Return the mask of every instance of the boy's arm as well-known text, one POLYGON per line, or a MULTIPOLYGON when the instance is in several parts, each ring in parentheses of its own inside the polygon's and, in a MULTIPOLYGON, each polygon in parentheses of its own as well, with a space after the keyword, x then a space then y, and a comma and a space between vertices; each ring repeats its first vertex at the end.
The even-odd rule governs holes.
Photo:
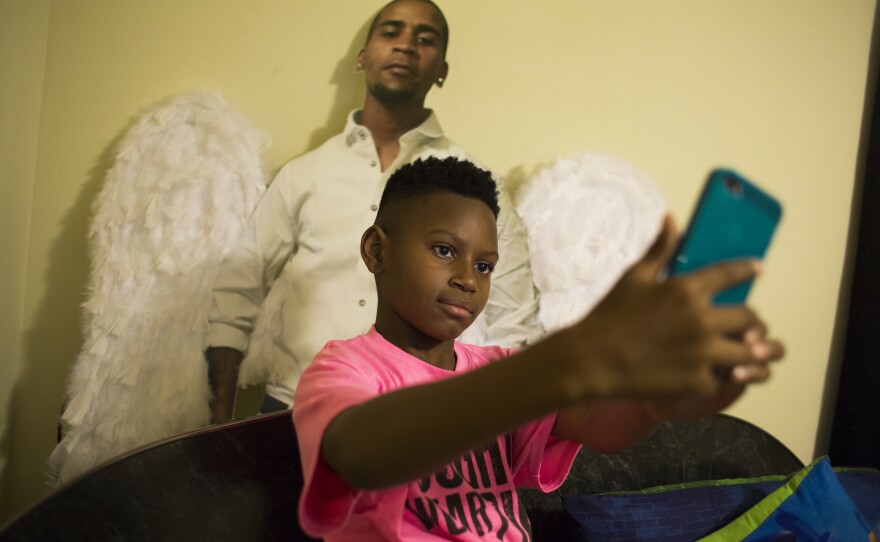
POLYGON ((618 453, 636 445, 649 436, 660 422, 676 420, 695 420, 711 415, 728 407, 740 397, 748 384, 765 381, 770 375, 769 362, 783 355, 781 343, 766 340, 766 330, 761 324, 745 332, 742 338, 743 344, 751 349, 756 362, 737 365, 728 372, 726 377, 717 376, 718 384, 715 393, 705 396, 697 394, 671 398, 644 401, 601 399, 579 406, 561 410, 558 414, 553 433, 556 437, 579 442, 599 453, 618 453))
MULTIPOLYGON (((725 396, 713 371, 716 367, 729 368, 744 364, 764 364, 782 356, 782 345, 762 337, 759 347, 732 338, 763 327, 755 314, 745 307, 716 307, 711 304, 712 293, 754 277, 758 267, 749 261, 730 262, 660 284, 655 278, 675 246, 675 232, 668 221, 660 237, 646 256, 630 270, 586 319, 507 359, 462 376, 435 383, 394 391, 341 412, 328 426, 322 438, 322 454, 326 463, 353 487, 364 489, 387 487, 417 479, 436 470, 468 450, 482 445, 496 435, 557 410, 588 406, 595 399, 654 400, 674 401, 684 397, 715 398, 725 396)), ((654 411, 633 409, 627 418, 598 418, 610 425, 615 420, 635 442, 651 430, 658 417, 676 413, 675 408, 660 405, 654 411)), ((570 431, 575 440, 590 440, 593 431, 570 431)), ((586 410, 601 413, 598 402, 586 410)))
POLYGON ((599 399, 591 402, 587 405, 560 410, 552 433, 556 437, 578 442, 599 453, 610 454, 622 452, 638 444, 650 435, 659 423, 669 420, 690 420, 699 419, 722 410, 734 402, 744 392, 745 384, 730 380, 720 383, 717 393, 707 397, 696 395, 665 401, 650 401, 599 399))
MULTIPOLYGON (((540 366, 531 355, 523 356, 517 355, 465 374, 425 385, 402 388, 375 398, 343 411, 330 422, 322 436, 321 451, 324 461, 352 487, 362 489, 384 488, 415 480, 439 469, 468 450, 480 447, 500 434, 559 408, 561 398, 566 392, 562 376, 547 377, 547 369, 540 366)), ((543 346, 539 344, 528 351, 538 355, 543 346)))

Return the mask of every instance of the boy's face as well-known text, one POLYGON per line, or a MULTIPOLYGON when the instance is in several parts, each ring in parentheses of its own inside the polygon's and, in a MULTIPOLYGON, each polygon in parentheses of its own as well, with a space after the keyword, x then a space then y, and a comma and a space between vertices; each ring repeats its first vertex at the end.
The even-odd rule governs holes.
POLYGON ((475 320, 485 306, 489 294, 492 271, 498 260, 496 221, 492 211, 481 201, 448 193, 431 195, 424 201, 405 202, 406 208, 386 239, 381 269, 376 274, 378 293, 377 326, 392 343, 402 342, 409 346, 423 345, 455 339, 475 320))

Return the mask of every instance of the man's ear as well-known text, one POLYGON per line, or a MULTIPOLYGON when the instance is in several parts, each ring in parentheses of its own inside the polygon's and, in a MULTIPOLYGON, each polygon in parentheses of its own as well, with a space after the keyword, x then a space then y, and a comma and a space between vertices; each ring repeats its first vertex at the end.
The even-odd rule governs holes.
POLYGON ((438 87, 442 87, 445 83, 448 78, 449 66, 448 62, 444 61, 439 71, 437 79, 435 83, 438 87))
POLYGON ((387 249, 388 237, 381 227, 374 224, 367 229, 362 236, 361 243, 361 256, 368 269, 372 274, 376 275, 382 271, 384 262, 385 254, 387 249))
POLYGON ((365 49, 360 49, 356 57, 355 71, 359 72, 363 71, 364 67, 364 61, 365 49))

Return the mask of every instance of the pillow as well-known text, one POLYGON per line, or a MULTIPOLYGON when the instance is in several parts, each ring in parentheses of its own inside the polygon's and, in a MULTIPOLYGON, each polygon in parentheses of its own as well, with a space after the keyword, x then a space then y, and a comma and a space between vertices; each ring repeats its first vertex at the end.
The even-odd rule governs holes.
MULTIPOLYGON (((566 495, 561 498, 578 540, 656 540, 666 542, 692 541, 705 537, 711 541, 743 540, 759 527, 764 527, 756 536, 773 536, 766 531, 792 519, 807 514, 808 523, 819 523, 809 528, 814 532, 823 532, 822 522, 832 518, 841 518, 844 511, 855 525, 857 540, 863 532, 867 541, 868 524, 873 525, 876 533, 880 524, 880 472, 872 470, 841 469, 836 474, 830 467, 827 458, 822 458, 791 477, 783 476, 711 481, 654 488, 637 492, 613 493, 597 495, 566 495), (818 505, 827 512, 813 513, 809 507, 818 505)), ((838 540, 851 530, 831 532, 838 540)), ((785 538, 781 530, 774 533, 785 538)))
POLYGON ((664 486, 638 492, 600 494, 564 495, 562 499, 564 508, 573 524, 578 540, 595 541, 649 540, 661 542, 690 542, 707 535, 733 520, 785 483, 784 475, 750 480, 740 479, 704 482, 675 486, 664 486))
POLYGON ((702 540, 706 542, 720 542, 732 540, 754 541, 775 540, 785 540, 826 542, 841 541, 868 541, 871 529, 831 468, 827 457, 823 457, 794 475, 786 483, 733 522, 702 540))
POLYGON ((839 481, 864 517, 872 527, 872 531, 877 535, 880 535, 880 471, 869 468, 834 468, 835 472, 839 481))

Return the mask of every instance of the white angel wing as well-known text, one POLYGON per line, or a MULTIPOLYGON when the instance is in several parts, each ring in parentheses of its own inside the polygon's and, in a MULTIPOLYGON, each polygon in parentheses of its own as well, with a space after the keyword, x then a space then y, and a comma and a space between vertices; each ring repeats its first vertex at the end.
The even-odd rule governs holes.
POLYGON ((150 442, 206 425, 210 420, 207 368, 202 351, 216 270, 228 251, 235 247, 247 219, 267 186, 260 157, 269 140, 216 95, 190 92, 152 107, 125 135, 94 205, 89 235, 91 266, 87 300, 84 304, 84 343, 71 371, 62 423, 65 434, 49 459, 50 474, 61 483, 121 453, 150 442))
POLYGON ((517 193, 517 210, 527 231, 533 276, 540 298, 538 319, 545 331, 550 332, 574 323, 588 313, 605 295, 630 265, 643 255, 659 231, 666 206, 658 188, 648 177, 623 160, 593 153, 581 153, 565 159, 560 158, 551 166, 540 169, 526 181, 517 193))

